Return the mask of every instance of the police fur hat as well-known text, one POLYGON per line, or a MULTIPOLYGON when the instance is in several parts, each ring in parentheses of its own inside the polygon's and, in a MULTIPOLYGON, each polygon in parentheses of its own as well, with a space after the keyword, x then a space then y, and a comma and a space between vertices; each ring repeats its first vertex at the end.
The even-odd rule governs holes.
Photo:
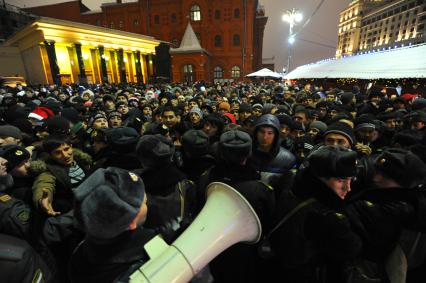
POLYGON ((145 191, 144 184, 140 177, 124 169, 112 167, 98 169, 74 190, 75 204, 75 217, 78 223, 86 233, 89 238, 100 239, 111 239, 116 237, 127 230, 129 225, 139 212, 145 196, 145 191))
POLYGON ((140 161, 144 168, 148 168, 152 169, 167 165, 171 163, 175 150, 173 143, 168 139, 161 135, 157 134, 155 135, 143 135, 140 139, 136 147, 136 153, 140 161))
POLYGON ((349 150, 338 147, 330 146, 322 146, 311 153, 307 158, 308 162, 306 165, 310 172, 314 174, 315 176, 320 177, 328 178, 332 177, 341 178, 351 177, 356 175, 356 164, 357 152, 349 150))
POLYGON ((414 187, 425 182, 426 174, 426 166, 420 158, 410 151, 398 148, 389 148, 385 150, 375 158, 374 157, 375 170, 387 178, 392 179, 403 187, 410 188, 414 187))
POLYGON ((184 153, 189 157, 198 157, 204 155, 208 153, 209 145, 209 138, 207 134, 201 130, 188 130, 182 137, 182 145, 184 153))
POLYGON ((220 157, 224 160, 233 163, 240 164, 242 161, 250 156, 252 151, 252 141, 250 136, 245 132, 237 130, 231 130, 222 134, 220 137, 218 149, 220 157))
POLYGON ((7 165, 7 171, 11 172, 10 171, 23 162, 27 160, 31 157, 29 152, 23 147, 18 145, 6 145, 0 147, 0 156, 8 161, 7 165))

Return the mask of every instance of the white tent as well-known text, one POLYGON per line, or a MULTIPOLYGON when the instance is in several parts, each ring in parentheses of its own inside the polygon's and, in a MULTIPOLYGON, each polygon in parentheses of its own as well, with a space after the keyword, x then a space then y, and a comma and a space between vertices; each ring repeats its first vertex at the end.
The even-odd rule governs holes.
POLYGON ((279 74, 266 68, 264 68, 260 70, 250 74, 246 75, 246 77, 253 77, 268 78, 266 77, 275 78, 281 78, 283 77, 279 74))
POLYGON ((351 56, 338 59, 330 59, 311 64, 304 65, 297 68, 288 74, 284 76, 284 79, 301 79, 324 78, 345 78, 368 79, 387 79, 410 78, 426 78, 426 44, 416 45, 394 49, 368 53, 364 54, 351 56))

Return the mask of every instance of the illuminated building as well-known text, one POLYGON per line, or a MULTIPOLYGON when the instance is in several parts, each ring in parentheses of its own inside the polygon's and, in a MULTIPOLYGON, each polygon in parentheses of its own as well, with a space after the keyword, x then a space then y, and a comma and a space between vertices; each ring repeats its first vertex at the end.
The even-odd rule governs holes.
MULTIPOLYGON (((155 53, 155 47, 159 45, 160 41, 148 36, 73 22, 49 18, 40 18, 15 34, 4 43, 0 50, 19 55, 16 61, 21 61, 24 69, 20 72, 30 84, 46 83, 51 84, 84 82, 91 83, 147 82, 153 74, 153 66, 152 57, 155 53)), ((6 58, 0 58, 0 73, 6 73, 5 68, 12 68, 12 63, 3 63, 6 58)))
POLYGON ((423 43, 425 42, 426 5, 426 1, 422 0, 357 0, 351 2, 347 8, 340 13, 340 19, 338 29, 338 44, 336 54, 337 58, 344 56, 393 48, 423 43))
POLYGON ((103 3, 99 10, 92 11, 78 0, 61 3, 23 9, 37 15, 80 22, 88 24, 152 36, 168 44, 166 48, 157 51, 155 61, 155 76, 170 77, 172 81, 193 81, 236 80, 241 79, 247 74, 262 68, 262 51, 264 30, 267 20, 264 9, 257 0, 227 1, 195 0, 163 0, 159 1, 149 0, 122 1, 118 0, 112 3, 103 3), (187 43, 182 45, 188 26, 192 29, 191 36, 187 35, 197 48, 191 49, 187 43), (198 44, 194 43, 192 33, 196 36, 198 44))

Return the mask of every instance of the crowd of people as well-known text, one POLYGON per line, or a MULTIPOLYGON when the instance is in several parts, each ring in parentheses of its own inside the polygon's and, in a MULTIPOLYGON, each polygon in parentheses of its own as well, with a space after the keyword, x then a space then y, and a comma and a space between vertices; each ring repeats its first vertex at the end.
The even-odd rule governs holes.
POLYGON ((206 203, 206 189, 211 182, 221 182, 230 185, 244 196, 252 206, 262 225, 262 240, 255 244, 237 243, 218 255, 192 282, 422 282, 426 276, 426 193, 426 93, 389 93, 373 88, 367 92, 355 85, 350 91, 311 84, 290 84, 272 81, 260 83, 251 82, 138 85, 134 84, 72 85, 52 85, 0 87, 0 251, 0 269, 3 277, 14 282, 125 282, 135 270, 150 259, 143 246, 159 233, 169 245, 190 225, 206 203))

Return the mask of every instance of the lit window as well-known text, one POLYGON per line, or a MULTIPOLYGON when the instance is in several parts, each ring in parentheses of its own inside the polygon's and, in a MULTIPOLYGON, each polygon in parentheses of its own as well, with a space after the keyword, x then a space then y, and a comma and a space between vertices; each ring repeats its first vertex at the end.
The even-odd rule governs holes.
POLYGON ((214 69, 214 77, 215 79, 219 79, 223 78, 223 69, 221 67, 217 66, 214 69))
POLYGON ((96 25, 99 26, 101 25, 101 23, 100 19, 97 19, 96 21, 96 25))
POLYGON ((193 5, 190 9, 190 17, 191 21, 200 21, 201 19, 201 14, 200 7, 197 5, 193 5))
POLYGON ((195 77, 194 66, 192 65, 184 65, 183 68, 183 78, 185 82, 190 83, 194 82, 195 81, 195 77))
POLYGON ((240 68, 238 66, 234 66, 233 68, 232 66, 231 73, 231 77, 234 78, 239 78, 240 76, 240 68))
POLYGON ((115 22, 110 22, 109 28, 114 29, 114 25, 115 27, 114 23, 115 22))
POLYGON ((138 19, 134 19, 133 24, 135 27, 138 26, 139 26, 139 20, 138 19))
POLYGON ((122 20, 120 20, 119 23, 119 27, 120 29, 123 28, 124 24, 122 20))

